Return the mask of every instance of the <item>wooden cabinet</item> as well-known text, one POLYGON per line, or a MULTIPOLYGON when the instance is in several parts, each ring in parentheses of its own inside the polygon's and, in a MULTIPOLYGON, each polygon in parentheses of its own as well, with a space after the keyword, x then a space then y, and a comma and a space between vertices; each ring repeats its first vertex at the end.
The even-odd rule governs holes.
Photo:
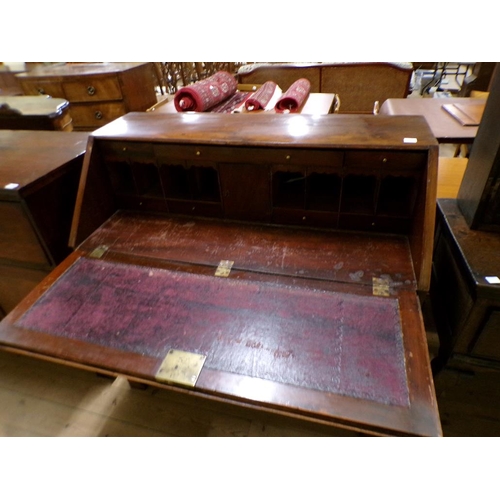
POLYGON ((72 119, 69 113, 69 101, 59 98, 51 98, 48 96, 0 96, 0 129, 21 130, 56 130, 69 132, 73 130, 72 119))
POLYGON ((433 285, 431 291, 436 317, 439 321, 439 329, 441 344, 438 358, 434 362, 437 370, 445 364, 458 361, 462 364, 486 365, 490 367, 500 368, 500 209, 500 67, 497 63, 490 86, 490 93, 458 194, 456 199, 438 199, 437 224, 433 269, 433 285))
POLYGON ((73 126, 75 130, 93 130, 131 111, 145 111, 157 102, 152 63, 81 63, 77 64, 59 64, 34 68, 32 71, 16 75, 25 95, 47 95, 64 98, 70 102, 70 112, 73 119, 73 126))
POLYGON ((7 313, 59 263, 69 254, 68 243, 71 221, 87 138, 87 133, 67 134, 63 132, 7 130, 0 130, 0 309, 7 313))
POLYGON ((209 399, 322 423, 332 431, 381 435, 441 435, 418 292, 428 290, 433 239, 438 145, 422 117, 238 115, 130 113, 91 134, 85 158, 70 239, 74 252, 0 324, 0 344, 105 373, 119 373, 131 380, 175 391, 188 397, 209 399))
POLYGON ((439 199, 438 204, 432 288, 431 295, 439 328, 441 347, 438 358, 434 361, 437 370, 447 363, 455 363, 500 368, 500 286, 498 282, 500 278, 500 268, 498 256, 500 255, 500 233, 471 229, 468 224, 455 199, 439 199))

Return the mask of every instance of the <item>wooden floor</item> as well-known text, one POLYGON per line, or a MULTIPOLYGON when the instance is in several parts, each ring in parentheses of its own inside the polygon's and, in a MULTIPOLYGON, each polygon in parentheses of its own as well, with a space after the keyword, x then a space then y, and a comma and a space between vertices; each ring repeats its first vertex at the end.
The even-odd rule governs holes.
POLYGON ((153 388, 132 388, 126 379, 119 377, 115 379, 102 377, 93 373, 66 366, 7 352, 0 351, 0 436, 220 436, 320 436, 328 434, 310 425, 299 425, 277 416, 271 416, 266 420, 246 409, 228 407, 217 402, 182 398, 165 390, 153 388))

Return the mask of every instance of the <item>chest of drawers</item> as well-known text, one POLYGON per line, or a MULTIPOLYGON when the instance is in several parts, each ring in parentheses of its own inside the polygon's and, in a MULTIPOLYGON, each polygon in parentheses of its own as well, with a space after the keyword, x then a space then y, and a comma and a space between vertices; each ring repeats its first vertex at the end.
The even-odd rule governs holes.
POLYGON ((88 133, 83 132, 71 133, 50 131, 0 130, 0 314, 7 313, 69 253, 68 243, 71 221, 88 133))
POLYGON ((74 130, 94 130, 131 111, 145 111, 156 103, 155 83, 152 63, 77 63, 36 67, 32 71, 18 74, 17 77, 25 95, 46 95, 63 98, 70 102, 70 113, 72 117, 74 130))
POLYGON ((441 431, 417 291, 428 289, 434 220, 438 146, 423 118, 335 115, 311 116, 130 113, 91 134, 85 158, 70 239, 74 251, 25 300, 0 323, 0 346, 10 346, 29 355, 33 353, 169 390, 191 398, 214 398, 227 404, 318 422, 332 431, 384 435, 439 435, 441 431))

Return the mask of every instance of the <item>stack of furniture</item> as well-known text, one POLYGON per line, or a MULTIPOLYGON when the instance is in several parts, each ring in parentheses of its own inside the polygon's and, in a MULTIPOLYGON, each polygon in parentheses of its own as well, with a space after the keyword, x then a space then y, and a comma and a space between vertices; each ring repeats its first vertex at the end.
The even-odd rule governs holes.
POLYGON ((47 95, 65 99, 70 102, 70 113, 72 117, 74 130, 83 131, 90 131, 102 126, 131 111, 145 111, 157 102, 155 86, 157 82, 155 77, 152 63, 77 63, 75 64, 59 64, 37 67, 28 72, 22 73, 16 75, 25 95, 47 95))
POLYGON ((241 66, 238 70, 237 76, 240 84, 262 84, 269 80, 275 81, 284 91, 295 81, 300 78, 307 78, 311 84, 311 92, 332 93, 337 95, 340 102, 339 113, 349 113, 353 114, 366 113, 372 114, 387 98, 405 98, 409 94, 411 77, 413 72, 413 65, 409 63, 367 62, 328 62, 323 63, 258 63, 241 66))
POLYGON ((226 71, 232 74, 236 73, 239 67, 247 63, 235 62, 155 62, 154 65, 158 80, 160 89, 162 94, 166 92, 170 94, 175 94, 179 88, 186 86, 215 74, 218 71, 226 71))

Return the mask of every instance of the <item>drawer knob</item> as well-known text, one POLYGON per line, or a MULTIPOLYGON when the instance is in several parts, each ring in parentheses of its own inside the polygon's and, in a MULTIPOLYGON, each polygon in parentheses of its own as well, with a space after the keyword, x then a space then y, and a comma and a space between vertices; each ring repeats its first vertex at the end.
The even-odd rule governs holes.
POLYGON ((101 120, 103 117, 103 115, 101 111, 96 111, 95 113, 95 117, 97 120, 101 120))
POLYGON ((290 155, 286 155, 286 160, 290 160, 291 158, 291 156, 290 155))
POLYGON ((201 155, 201 153, 198 149, 198 151, 196 151, 196 155, 199 156, 201 155))
POLYGON ((91 96, 95 94, 96 92, 96 91, 95 87, 91 86, 89 86, 88 85, 87 90, 88 95, 92 95, 91 96))
POLYGON ((388 159, 387 161, 387 158, 384 157, 382 160, 383 163, 387 163, 388 159))
POLYGON ((38 94, 43 95, 45 95, 45 90, 42 88, 37 88, 38 94))

